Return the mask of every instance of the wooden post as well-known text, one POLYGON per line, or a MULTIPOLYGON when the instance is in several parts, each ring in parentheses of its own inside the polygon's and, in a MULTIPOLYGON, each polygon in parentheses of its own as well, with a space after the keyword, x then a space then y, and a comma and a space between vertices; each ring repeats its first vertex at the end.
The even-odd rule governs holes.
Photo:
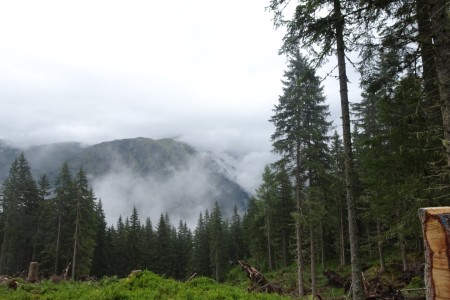
POLYGON ((426 288, 426 300, 433 300, 450 299, 450 207, 434 207, 430 208, 419 208, 419 217, 421 221, 425 245, 425 265, 424 276, 426 288))
POLYGON ((38 262, 30 262, 29 270, 27 280, 28 282, 32 282, 33 283, 38 281, 38 262))

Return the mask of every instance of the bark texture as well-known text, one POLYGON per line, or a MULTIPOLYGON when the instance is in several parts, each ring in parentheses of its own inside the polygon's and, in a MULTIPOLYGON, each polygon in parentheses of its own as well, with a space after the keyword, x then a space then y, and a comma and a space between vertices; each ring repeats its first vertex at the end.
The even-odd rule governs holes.
POLYGON ((429 0, 431 26, 435 52, 436 56, 436 70, 438 82, 440 102, 444 133, 444 145, 446 149, 447 163, 448 167, 450 167, 450 14, 450 2, 447 0, 429 0))

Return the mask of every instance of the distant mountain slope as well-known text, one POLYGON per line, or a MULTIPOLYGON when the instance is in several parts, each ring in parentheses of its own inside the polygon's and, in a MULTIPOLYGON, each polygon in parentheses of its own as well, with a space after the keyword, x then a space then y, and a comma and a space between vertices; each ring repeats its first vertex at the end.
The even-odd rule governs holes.
MULTIPOLYGON (((216 201, 223 210, 224 215, 230 214, 234 206, 241 210, 245 208, 249 195, 229 176, 232 167, 225 164, 223 160, 212 153, 198 151, 188 144, 169 139, 156 140, 145 138, 133 138, 100 143, 92 146, 84 146, 79 143, 63 143, 29 147, 24 152, 36 179, 46 173, 53 182, 63 163, 67 162, 73 173, 77 172, 82 165, 87 174, 96 196, 102 200, 108 221, 114 223, 119 215, 130 216, 133 205, 137 207, 142 218, 151 217, 155 223, 161 213, 168 212, 176 223, 180 218, 194 226, 199 213, 211 208, 216 201)), ((2 182, 8 175, 9 166, 22 150, 0 143, 0 178, 2 182)))
POLYGON ((196 150, 189 145, 170 139, 153 140, 146 138, 135 138, 133 139, 125 139, 108 142, 104 142, 90 147, 79 153, 68 161, 70 166, 78 168, 81 166, 90 174, 94 176, 102 175, 110 171, 118 165, 124 166, 142 175, 154 174, 160 176, 167 175, 172 170, 187 166, 190 159, 196 154, 196 150))

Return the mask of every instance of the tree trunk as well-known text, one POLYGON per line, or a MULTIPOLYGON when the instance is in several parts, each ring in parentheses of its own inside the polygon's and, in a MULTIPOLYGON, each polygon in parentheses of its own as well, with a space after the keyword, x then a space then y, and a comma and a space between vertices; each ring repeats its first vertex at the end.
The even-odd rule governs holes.
POLYGON ((343 209, 344 208, 340 207, 340 213, 339 232, 339 242, 340 260, 340 264, 341 266, 345 266, 346 262, 345 257, 345 245, 344 226, 344 218, 343 209))
MULTIPOLYGON (((61 215, 59 215, 58 218, 58 222, 57 237, 56 242, 55 257, 55 261, 54 274, 57 275, 58 273, 58 264, 59 256, 60 244, 61 226, 61 215)), ((60 211, 59 214, 61 213, 60 211)))
POLYGON ((283 266, 286 267, 290 265, 289 253, 289 249, 288 238, 286 233, 286 229, 283 229, 282 236, 283 257, 283 266))
POLYGON ((314 299, 317 294, 316 285, 316 257, 315 240, 314 233, 313 224, 310 223, 310 265, 311 271, 310 269, 311 275, 310 274, 311 280, 311 290, 312 298, 314 299))
POLYGON ((5 264, 6 266, 5 259, 6 255, 5 254, 6 249, 7 235, 9 230, 8 226, 9 224, 8 219, 9 221, 9 215, 10 214, 6 213, 6 219, 5 223, 3 239, 0 255, 0 274, 3 274, 5 269, 5 264))
POLYGON ((342 16, 340 2, 339 0, 334 0, 334 8, 336 31, 337 56, 339 73, 340 94, 341 102, 344 151, 345 171, 347 198, 348 219, 349 229, 350 249, 352 273, 352 284, 353 300, 365 299, 363 284, 358 245, 358 239, 356 221, 356 208, 353 187, 354 183, 353 174, 353 161, 350 119, 347 80, 345 61, 344 25, 344 17, 342 16))
POLYGON ((431 26, 435 49, 436 57, 436 67, 442 116, 444 135, 444 143, 446 150, 447 160, 447 164, 450 168, 450 24, 449 5, 448 0, 429 0, 430 8, 431 26))
POLYGON ((295 221, 296 239, 297 264, 297 274, 298 290, 298 294, 301 298, 304 294, 303 273, 302 245, 302 237, 301 218, 302 212, 301 189, 301 177, 300 170, 299 143, 297 140, 296 167, 296 199, 297 217, 295 221))
POLYGON ((325 255, 324 250, 324 245, 323 228, 322 221, 320 221, 320 255, 322 270, 325 270, 325 263, 324 259, 325 255))
POLYGON ((215 256, 215 277, 216 281, 220 282, 220 277, 219 262, 218 251, 216 251, 215 256))
POLYGON ((270 221, 270 209, 269 212, 267 214, 267 235, 268 259, 268 266, 269 270, 272 270, 273 268, 272 255, 271 247, 271 243, 270 226, 271 226, 270 221))
POLYGON ((79 215, 80 205, 79 201, 78 199, 76 216, 75 225, 74 241, 73 252, 72 268, 72 272, 71 276, 72 280, 75 280, 75 274, 77 258, 78 244, 78 234, 80 223, 79 215))
POLYGON ((380 274, 385 272, 385 263, 383 251, 383 240, 381 234, 381 228, 380 219, 378 218, 376 219, 377 225, 377 237, 378 241, 377 241, 379 257, 380 267, 380 274))
POLYGON ((403 233, 399 233, 399 240, 401 253, 403 269, 403 272, 406 272, 408 269, 407 260, 406 251, 406 247, 405 243, 404 234, 403 233))
MULTIPOLYGON (((436 53, 433 44, 430 16, 430 6, 427 0, 417 0, 416 4, 418 31, 418 40, 420 47, 420 53, 422 61, 424 86, 428 107, 439 107, 439 89, 437 83, 436 60, 436 53)), ((433 113, 429 118, 434 118, 430 121, 438 121, 433 113)), ((439 112, 439 121, 442 122, 442 116, 439 112)))

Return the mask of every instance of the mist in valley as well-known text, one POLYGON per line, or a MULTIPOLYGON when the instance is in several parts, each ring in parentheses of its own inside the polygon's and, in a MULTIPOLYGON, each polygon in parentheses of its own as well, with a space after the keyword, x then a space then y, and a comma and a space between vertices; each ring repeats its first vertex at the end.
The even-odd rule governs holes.
POLYGON ((90 176, 90 181, 97 198, 102 200, 103 208, 109 225, 116 225, 119 217, 125 218, 131 215, 133 207, 137 208, 141 222, 145 222, 146 217, 150 218, 155 228, 161 214, 168 214, 173 225, 177 226, 180 219, 190 227, 195 229, 200 212, 210 211, 217 201, 224 217, 229 217, 236 206, 241 213, 245 210, 251 190, 256 182, 255 176, 251 173, 256 167, 255 158, 250 157, 243 160, 229 157, 225 160, 207 152, 197 153, 187 164, 179 168, 169 170, 168 175, 161 176, 152 174, 148 175, 141 174, 132 169, 118 159, 113 163, 113 167, 105 174, 100 176, 90 176), (234 181, 242 185, 243 189, 239 191, 230 183, 234 181), (246 167, 251 168, 246 172, 239 170, 246 167), (233 167, 230 162, 239 163, 233 167))

